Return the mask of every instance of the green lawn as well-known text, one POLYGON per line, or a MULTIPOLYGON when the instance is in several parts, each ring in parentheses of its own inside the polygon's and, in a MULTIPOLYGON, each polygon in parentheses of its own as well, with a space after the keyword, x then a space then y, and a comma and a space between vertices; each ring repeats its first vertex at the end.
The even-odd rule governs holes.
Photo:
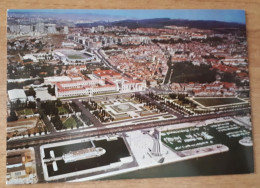
POLYGON ((167 116, 163 116, 163 118, 172 118, 174 116, 170 115, 165 115, 167 116))
POLYGON ((25 108, 25 109, 17 111, 18 116, 21 115, 31 115, 35 113, 31 110, 33 109, 27 108, 25 108))
POLYGON ((69 99, 72 98, 70 99, 75 98, 79 98, 88 97, 90 95, 84 95, 80 96, 76 96, 66 97, 61 97, 57 99, 69 99))
POLYGON ((210 106, 226 105, 231 104, 239 103, 244 102, 243 100, 236 98, 194 98, 194 102, 195 101, 207 107, 210 106))
POLYGON ((61 106, 59 107, 58 108, 59 114, 63 113, 66 114, 69 112, 66 110, 67 109, 62 106, 61 106))
POLYGON ((84 59, 84 57, 83 56, 74 54, 75 55, 68 55, 67 57, 70 59, 84 59))
POLYGON ((104 95, 111 94, 120 93, 117 91, 112 91, 110 92, 105 92, 94 94, 93 95, 93 96, 104 95))
POLYGON ((77 124, 74 118, 72 117, 68 118, 64 123, 63 121, 64 128, 67 128, 68 129, 72 127, 73 125, 73 127, 77 127, 77 124))

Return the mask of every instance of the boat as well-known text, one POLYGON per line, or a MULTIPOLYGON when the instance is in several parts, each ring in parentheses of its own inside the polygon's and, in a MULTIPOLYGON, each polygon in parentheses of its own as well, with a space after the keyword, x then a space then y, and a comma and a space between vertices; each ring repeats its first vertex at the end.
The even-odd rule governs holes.
POLYGON ((251 137, 244 137, 243 139, 239 140, 239 144, 243 145, 244 146, 253 146, 253 143, 251 137))
POLYGON ((73 151, 71 151, 67 153, 62 155, 62 159, 63 159, 65 163, 75 162, 75 161, 98 157, 106 153, 106 150, 100 147, 90 147, 92 148, 87 148, 79 150, 73 151))

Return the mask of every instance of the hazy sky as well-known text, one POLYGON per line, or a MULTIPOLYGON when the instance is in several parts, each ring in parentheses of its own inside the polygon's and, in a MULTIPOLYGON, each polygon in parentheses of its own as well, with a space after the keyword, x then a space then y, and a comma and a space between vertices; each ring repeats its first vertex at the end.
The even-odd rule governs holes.
POLYGON ((38 10, 40 9, 29 10, 31 9, 16 10, 8 10, 8 12, 35 12, 39 13, 42 12, 54 14, 61 13, 85 14, 88 13, 111 16, 118 16, 126 18, 135 19, 139 19, 162 18, 180 19, 195 20, 213 20, 229 22, 233 22, 245 24, 245 11, 241 10, 193 10, 195 9, 187 10, 189 9, 183 10, 172 10, 168 9, 162 10, 164 9, 150 10, 152 9, 146 10, 126 10, 128 9, 112 10, 106 9, 100 10, 88 9, 90 10, 76 9, 44 9, 38 10))

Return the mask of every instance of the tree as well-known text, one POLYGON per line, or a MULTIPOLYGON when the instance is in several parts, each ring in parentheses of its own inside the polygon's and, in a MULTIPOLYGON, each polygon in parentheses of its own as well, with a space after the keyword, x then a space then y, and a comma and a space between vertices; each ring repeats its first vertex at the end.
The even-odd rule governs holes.
POLYGON ((51 93, 51 85, 46 86, 48 87, 48 93, 51 93))
POLYGON ((175 99, 177 95, 175 93, 171 93, 170 95, 169 93, 169 97, 173 99, 175 99))
POLYGON ((10 73, 9 76, 10 79, 15 79, 15 74, 14 73, 10 73))
POLYGON ((30 108, 35 109, 36 107, 36 103, 31 101, 28 103, 28 108, 30 108))
POLYGON ((178 100, 183 101, 185 100, 185 95, 183 94, 178 94, 178 100))
POLYGON ((36 97, 36 93, 34 89, 33 89, 31 86, 27 92, 27 93, 28 96, 32 96, 36 97))
POLYGON ((61 130, 63 127, 63 125, 58 115, 56 115, 51 119, 53 120, 51 120, 57 130, 61 130))
POLYGON ((180 62, 172 64, 171 67, 169 65, 170 72, 169 70, 167 74, 171 72, 171 76, 169 79, 172 84, 172 82, 183 83, 193 82, 206 83, 210 83, 215 81, 216 79, 216 70, 214 69, 210 66, 202 64, 200 64, 200 66, 193 65, 191 62, 185 61, 184 62, 180 62))
POLYGON ((37 72, 33 70, 34 71, 30 71, 30 76, 35 77, 37 76, 37 72))
POLYGON ((150 86, 150 81, 148 80, 146 80, 146 85, 149 86, 150 86))
POLYGON ((19 99, 17 99, 16 104, 16 108, 19 109, 21 104, 21 100, 19 99))
POLYGON ((236 82, 235 77, 236 79, 236 75, 228 72, 225 72, 223 75, 223 77, 221 79, 222 82, 236 82))
POLYGON ((61 105, 62 107, 62 103, 60 99, 59 98, 56 102, 56 106, 60 107, 61 105))
POLYGON ((7 119, 8 122, 17 121, 18 119, 17 115, 16 115, 15 111, 11 111, 10 114, 10 115, 7 119))
POLYGON ((48 93, 49 93, 54 96, 55 94, 55 85, 52 89, 51 85, 46 86, 48 87, 48 93))
POLYGON ((52 112, 54 115, 58 115, 58 111, 59 113, 58 108, 55 107, 55 109, 54 107, 52 112))
POLYGON ((60 75, 61 71, 61 69, 58 69, 56 72, 57 75, 60 75))

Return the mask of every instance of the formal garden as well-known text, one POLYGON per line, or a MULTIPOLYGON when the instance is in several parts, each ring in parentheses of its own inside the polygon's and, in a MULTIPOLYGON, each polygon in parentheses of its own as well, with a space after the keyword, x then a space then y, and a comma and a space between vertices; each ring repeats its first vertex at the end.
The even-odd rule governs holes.
POLYGON ((235 97, 195 97, 197 98, 190 97, 186 94, 175 94, 175 93, 160 95, 155 94, 151 92, 152 93, 146 94, 152 99, 157 101, 162 104, 175 110, 184 115, 188 115, 188 116, 192 115, 205 114, 221 112, 224 112, 237 109, 249 107, 249 105, 248 101, 235 97))
POLYGON ((93 99, 91 100, 86 101, 82 101, 83 105, 88 109, 90 110, 92 114, 96 116, 101 122, 112 122, 125 120, 136 119, 159 114, 165 112, 165 110, 164 109, 160 109, 157 105, 150 102, 144 97, 142 95, 138 94, 134 94, 130 95, 115 95, 115 97, 108 98, 104 100, 93 99))

